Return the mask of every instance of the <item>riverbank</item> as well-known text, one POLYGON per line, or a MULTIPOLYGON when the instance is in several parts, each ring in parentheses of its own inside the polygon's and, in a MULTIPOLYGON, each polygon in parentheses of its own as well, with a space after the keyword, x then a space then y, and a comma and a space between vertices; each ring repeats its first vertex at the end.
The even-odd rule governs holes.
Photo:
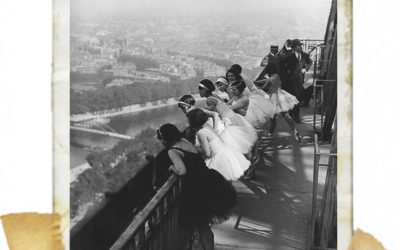
MULTIPOLYGON (((146 103, 142 104, 136 104, 122 107, 117 111, 108 110, 98 111, 94 113, 76 114, 70 116, 70 121, 75 123, 97 119, 103 119, 109 117, 145 111, 173 105, 177 105, 177 100, 174 98, 170 98, 166 100, 160 100, 146 103)), ((215 93, 223 98, 226 98, 226 93, 218 92, 220 91, 215 91, 215 93)), ((196 101, 200 101, 202 99, 198 93, 193 95, 196 101)))
POLYGON ((92 168, 87 162, 83 164, 72 168, 70 170, 70 183, 76 182, 78 178, 80 174, 81 174, 86 170, 92 168))
MULTIPOLYGON (((177 105, 177 100, 174 98, 170 98, 166 100, 161 100, 150 102, 143 104, 136 104, 120 108, 120 110, 116 111, 112 111, 108 110, 98 111, 95 113, 91 113, 71 115, 69 120, 72 122, 81 122, 94 119, 99 119, 126 114, 133 113, 155 109, 159 108, 173 105, 177 105)), ((201 100, 200 94, 195 94, 197 95, 193 95, 196 101, 201 100)))

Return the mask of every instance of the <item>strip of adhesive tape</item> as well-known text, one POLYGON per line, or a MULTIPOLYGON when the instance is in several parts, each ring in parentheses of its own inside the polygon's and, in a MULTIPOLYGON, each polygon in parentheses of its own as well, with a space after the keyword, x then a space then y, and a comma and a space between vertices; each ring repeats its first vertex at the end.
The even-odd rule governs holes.
POLYGON ((10 250, 63 250, 60 228, 60 220, 61 218, 59 214, 50 214, 28 213, 21 213, 17 214, 9 214, 1 217, 4 230, 10 250))
POLYGON ((381 243, 377 240, 370 234, 366 233, 359 229, 357 229, 355 233, 354 232, 349 248, 348 246, 348 250, 383 250, 385 249, 381 243))

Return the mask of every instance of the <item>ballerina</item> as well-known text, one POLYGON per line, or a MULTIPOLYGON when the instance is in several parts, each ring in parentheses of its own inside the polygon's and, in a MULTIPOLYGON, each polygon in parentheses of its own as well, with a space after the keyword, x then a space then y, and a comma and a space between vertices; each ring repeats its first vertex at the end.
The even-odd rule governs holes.
POLYGON ((243 92, 246 87, 243 81, 236 81, 231 85, 232 95, 233 95, 231 99, 227 102, 228 106, 235 112, 243 116, 246 116, 249 105, 249 99, 243 92))
POLYGON ((249 86, 249 81, 245 81, 241 74, 242 73, 242 69, 240 65, 238 64, 234 64, 227 70, 226 74, 226 78, 229 84, 229 86, 226 91, 230 99, 234 96, 233 95, 231 87, 232 83, 239 80, 243 80, 245 82, 246 86, 246 87, 243 92, 247 97, 249 97, 252 91, 252 89, 250 85, 249 86))
MULTIPOLYGON (((210 169, 214 169, 222 174, 227 180, 232 181, 239 179, 250 166, 250 162, 245 158, 243 154, 228 144, 224 143, 217 132, 207 123, 208 117, 204 111, 200 109, 193 109, 188 114, 188 118, 190 126, 197 130, 197 137, 200 145, 201 151, 206 158, 207 165, 210 169)), ((216 116, 216 122, 218 122, 218 116, 216 116)))
POLYGON ((239 151, 251 158, 251 151, 253 146, 258 138, 257 133, 249 121, 247 121, 245 117, 241 115, 236 113, 231 109, 228 106, 222 99, 222 98, 212 93, 215 89, 213 84, 209 79, 205 79, 200 82, 199 87, 199 92, 201 97, 206 98, 206 103, 209 110, 217 112, 222 120, 225 124, 225 129, 221 135, 224 142, 234 147, 239 151))
MULTIPOLYGON (((196 104, 194 97, 191 95, 183 95, 178 101, 178 109, 179 107, 186 116, 191 110, 195 109, 195 102, 196 104)), ((223 122, 220 122, 216 123, 215 120, 215 116, 218 116, 218 113, 204 109, 202 109, 209 117, 207 121, 210 127, 211 127, 219 134, 223 133, 224 129, 225 131, 225 126, 223 122)), ((195 145, 199 145, 198 141, 196 139, 196 135, 197 131, 195 130, 190 126, 187 126, 182 133, 184 137, 185 138, 195 145)))
POLYGON ((275 112, 276 106, 273 100, 266 96, 265 92, 255 87, 251 89, 251 94, 247 97, 243 93, 246 88, 245 82, 241 79, 232 83, 231 86, 233 97, 228 103, 233 110, 240 114, 245 116, 248 121, 256 128, 262 127, 268 120, 274 116, 275 112))
MULTIPOLYGON (((280 114, 286 121, 290 127, 296 140, 301 143, 301 139, 298 131, 297 131, 295 122, 288 112, 289 110, 293 109, 294 106, 299 103, 296 97, 281 89, 281 81, 275 64, 268 64, 265 70, 268 78, 255 81, 256 86, 257 85, 267 93, 270 95, 270 99, 275 103, 276 107, 276 114, 280 114)), ((277 122, 276 119, 276 115, 271 118, 271 126, 269 131, 268 136, 272 136, 275 130, 277 122)))

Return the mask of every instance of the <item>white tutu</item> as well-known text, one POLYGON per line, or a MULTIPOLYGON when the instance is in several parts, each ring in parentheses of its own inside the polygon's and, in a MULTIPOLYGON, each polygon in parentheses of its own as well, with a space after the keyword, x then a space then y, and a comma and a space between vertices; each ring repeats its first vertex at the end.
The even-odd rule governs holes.
POLYGON ((271 98, 276 105, 276 113, 285 112, 286 112, 292 109, 295 105, 299 103, 296 97, 283 90, 280 88, 278 88, 276 92, 272 94, 270 98, 271 98))
MULTIPOLYGON (((210 141, 209 140, 209 144, 211 153, 211 157, 205 161, 209 168, 218 171, 222 175, 228 180, 231 181, 239 179, 250 166, 250 161, 247 160, 242 153, 222 142, 221 138, 215 137, 216 138, 210 141)), ((198 133, 211 133, 205 129, 201 129, 198 133)))
POLYGON ((260 127, 265 123, 271 118, 273 117, 276 112, 276 105, 273 99, 268 98, 264 91, 258 89, 253 91, 249 98, 249 104, 246 115, 246 119, 256 128, 260 127))
POLYGON ((209 117, 206 123, 211 127, 219 134, 221 134, 225 129, 226 123, 224 123, 224 122, 220 120, 218 121, 214 124, 213 118, 209 117), (216 128, 215 126, 216 124, 216 128))
MULTIPOLYGON (((257 134, 252 134, 253 130, 243 126, 234 126, 231 121, 227 118, 223 121, 218 118, 219 120, 214 124, 213 118, 208 118, 207 124, 215 130, 219 135, 222 141, 226 144, 233 148, 237 151, 241 152, 241 154, 246 154, 251 151, 254 144, 257 139, 257 134), (216 124, 217 127, 213 127, 216 124)), ((199 145, 199 143, 196 136, 196 145, 199 145)), ((246 121, 248 124, 247 120, 246 121)))
POLYGON ((220 133, 221 138, 224 143, 230 146, 243 154, 247 154, 250 153, 254 144, 257 140, 257 134, 255 130, 253 129, 249 129, 248 127, 244 127, 232 125, 228 126, 226 126, 224 130, 220 133), (254 130, 254 135, 253 133, 254 130))
POLYGON ((250 122, 244 117, 234 112, 223 102, 217 100, 218 102, 216 108, 224 124, 224 130, 220 130, 218 131, 224 143, 232 147, 243 154, 250 153, 253 146, 258 139, 256 131, 250 122))

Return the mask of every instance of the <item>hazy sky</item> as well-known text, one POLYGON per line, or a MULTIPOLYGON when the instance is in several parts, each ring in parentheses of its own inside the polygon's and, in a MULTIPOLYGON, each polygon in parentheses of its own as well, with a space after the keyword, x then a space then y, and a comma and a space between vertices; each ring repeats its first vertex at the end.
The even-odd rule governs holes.
POLYGON ((305 9, 311 10, 318 15, 322 13, 327 17, 332 0, 241 0, 71 0, 71 15, 73 19, 78 18, 88 18, 112 15, 131 16, 141 16, 149 14, 154 15, 188 15, 195 13, 215 13, 250 12, 261 12, 269 10, 274 10, 278 11, 282 8, 292 10, 294 15, 305 9))

